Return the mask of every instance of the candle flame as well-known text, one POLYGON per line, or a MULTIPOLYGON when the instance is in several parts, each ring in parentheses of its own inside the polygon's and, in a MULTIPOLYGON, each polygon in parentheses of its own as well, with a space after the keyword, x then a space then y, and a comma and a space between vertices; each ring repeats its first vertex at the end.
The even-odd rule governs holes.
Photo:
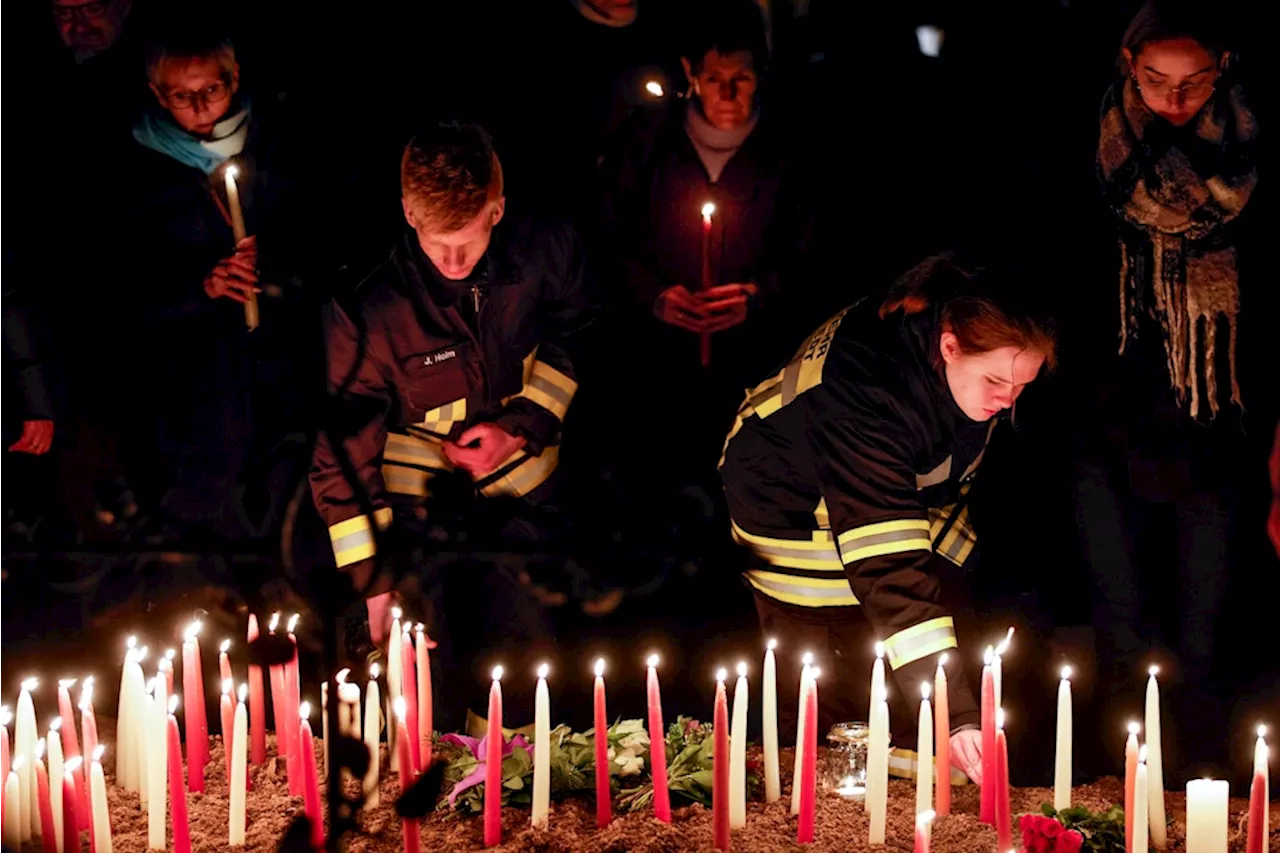
POLYGON ((183 636, 185 641, 189 642, 194 641, 202 629, 203 625, 199 620, 195 620, 186 627, 183 636))
POLYGON ((660 83, 655 80, 650 80, 645 83, 645 89, 647 92, 655 97, 661 98, 664 94, 664 90, 660 83))
POLYGON ((492 678, 495 682, 500 681, 504 672, 504 668, 500 665, 498 665, 493 668, 492 673, 492 678))
POLYGON ((874 651, 877 658, 883 658, 885 653, 885 646, 883 642, 877 641, 874 645, 874 651))
POLYGON ((238 175, 238 167, 234 164, 228 164, 225 168, 225 175, 230 178, 235 179, 238 175))
POLYGON ((398 606, 393 606, 391 609, 391 614, 393 618, 393 621, 398 621, 402 618, 403 614, 403 610, 398 606))
POLYGON ((126 648, 130 650, 135 648, 137 644, 137 636, 132 635, 127 638, 126 643, 126 648))
POLYGON ((813 662, 814 658, 813 654, 810 652, 805 652, 802 656, 802 661, 803 665, 807 666, 811 666, 813 662))
POLYGON ((712 202, 706 202, 701 208, 701 213, 704 219, 709 219, 716 212, 716 205, 712 202))
POLYGON ((311 703, 308 701, 302 701, 299 705, 299 715, 302 720, 309 720, 311 713, 311 703))
POLYGON ((926 825, 933 821, 936 816, 936 812, 932 809, 920 813, 917 815, 916 820, 918 825, 926 825))
POLYGON ((62 725, 62 716, 56 716, 50 721, 49 728, 49 732, 56 732, 60 730, 62 725))
POLYGON ((168 706, 168 711, 170 715, 175 714, 179 703, 178 695, 175 693, 169 697, 168 706))
POLYGON ((60 688, 64 688, 69 690, 75 684, 77 680, 76 678, 67 678, 65 679, 61 679, 57 682, 60 688))
POLYGON ((25 759, 25 754, 20 754, 15 756, 14 757, 10 766, 11 775, 18 773, 25 759))
POLYGON ((295 630, 301 614, 295 613, 291 615, 286 627, 287 633, 292 634, 295 630))
POLYGON ((767 641, 766 648, 770 651, 774 651, 777 647, 777 639, 772 638, 767 641))
POLYGON ((1268 728, 1266 724, 1259 724, 1256 729, 1257 735, 1260 739, 1266 737, 1267 732, 1268 728))
POLYGON ((1061 676, 1062 680, 1070 680, 1073 670, 1070 665, 1064 665, 1061 670, 1061 676))
POLYGON ((37 740, 34 753, 34 759, 38 761, 44 758, 46 747, 46 741, 43 737, 37 740))
POLYGON ((647 659, 647 663, 648 667, 652 668, 656 668, 659 663, 659 656, 656 654, 650 654, 647 659))
POLYGON ((538 667, 537 672, 537 677, 540 679, 546 679, 549 673, 549 666, 544 663, 538 667))
POLYGON ((1005 724, 1006 716, 1005 710, 1001 707, 996 709, 996 726, 997 730, 1002 730, 1005 724))
POLYGON ((279 624, 280 618, 280 612, 276 612, 272 614, 269 623, 269 632, 274 633, 279 624))
POLYGON ((994 647, 988 646, 984 653, 984 666, 991 666, 994 658, 994 647))
POLYGON ((0 726, 8 726, 12 721, 12 714, 7 706, 0 707, 0 726))
POLYGON ((85 678, 82 684, 81 696, 78 705, 82 712, 92 710, 93 694, 93 675, 85 678))
POLYGON ((1137 721, 1132 721, 1128 724, 1127 729, 1130 735, 1136 736, 1140 732, 1141 726, 1137 721))
POLYGON ((21 682, 21 690, 25 692, 33 692, 38 687, 39 683, 38 678, 30 677, 21 682))
POLYGON ((379 664, 375 662, 369 666, 369 676, 370 680, 376 680, 379 676, 380 672, 380 668, 379 664))
POLYGON ((246 701, 248 690, 248 683, 242 683, 239 688, 238 693, 238 699, 240 703, 244 703, 246 701))
POLYGON ((931 685, 927 681, 921 683, 921 689, 922 699, 926 701, 930 698, 931 692, 931 685))
POLYGON ((395 715, 398 720, 403 722, 406 718, 407 710, 406 699, 402 696, 397 696, 393 703, 393 710, 395 715))
POLYGON ((1147 760, 1148 748, 1146 744, 1143 744, 1139 750, 1139 762, 1144 764, 1147 760))
POLYGON ((415 631, 419 633, 425 633, 426 627, 425 623, 421 622, 418 622, 415 627, 415 631))
POLYGON ((1002 656, 1007 652, 1013 635, 1015 630, 1013 626, 1010 626, 1004 639, 996 648, 995 653, 998 656, 1002 656))
POLYGON ((231 645, 231 639, 225 639, 220 643, 219 650, 222 653, 227 653, 231 645))
POLYGON ((715 676, 716 680, 722 682, 727 678, 727 670, 722 667, 716 670, 715 676))
POLYGON ((737 665, 736 669, 737 673, 740 678, 744 678, 747 676, 748 668, 746 662, 742 662, 740 661, 737 665))
POLYGON ((78 771, 83 763, 83 758, 80 756, 74 756, 63 763, 64 774, 69 776, 78 771))
POLYGON ((1149 667, 1148 672, 1150 677, 1153 678, 1159 673, 1159 665, 1153 665, 1149 667))
POLYGON ((165 651, 165 659, 171 662, 176 656, 176 649, 170 648, 165 651))
POLYGON ((605 660, 602 658, 596 660, 594 667, 594 673, 596 677, 603 677, 605 669, 605 660))
POLYGON ((106 745, 100 743, 95 748, 93 752, 92 759, 95 762, 100 762, 106 751, 106 745))
POLYGON ((222 681, 221 686, 221 690, 224 695, 230 694, 234 689, 234 684, 233 679, 229 678, 222 681))

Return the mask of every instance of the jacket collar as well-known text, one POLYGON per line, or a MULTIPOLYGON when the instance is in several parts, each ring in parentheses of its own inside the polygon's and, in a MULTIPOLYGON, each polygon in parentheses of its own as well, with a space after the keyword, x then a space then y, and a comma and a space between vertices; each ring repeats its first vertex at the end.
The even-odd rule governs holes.
POLYGON ((494 228, 484 256, 465 280, 450 280, 441 275, 430 258, 425 255, 413 229, 405 228, 401 237, 400 252, 405 261, 403 266, 414 284, 426 292, 435 304, 442 307, 455 305, 473 285, 484 287, 505 285, 518 280, 518 266, 510 251, 510 238, 504 222, 494 228))

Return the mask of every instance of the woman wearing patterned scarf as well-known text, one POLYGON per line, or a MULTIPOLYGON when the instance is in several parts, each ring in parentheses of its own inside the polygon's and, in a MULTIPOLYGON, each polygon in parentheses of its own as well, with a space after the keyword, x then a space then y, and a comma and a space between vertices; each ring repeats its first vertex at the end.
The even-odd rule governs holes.
POLYGON ((1114 372, 1093 377, 1113 395, 1095 410, 1106 422, 1105 438, 1087 445, 1076 472, 1077 512, 1086 560, 1096 588, 1098 644, 1105 693, 1114 699, 1104 714, 1120 713, 1123 693, 1160 639, 1143 620, 1143 611, 1177 616, 1177 634, 1166 646, 1177 655, 1170 696, 1186 729, 1177 740, 1186 752, 1173 762, 1220 761, 1216 737, 1198 737, 1193 727, 1225 723, 1213 709, 1218 693, 1211 670, 1213 638, 1230 576, 1239 568, 1241 501, 1253 471, 1246 440, 1272 392, 1257 360, 1249 357, 1238 333, 1243 312, 1260 318, 1258 282, 1247 282, 1243 299, 1239 261, 1240 219, 1257 185, 1256 146, 1258 126, 1232 70, 1232 55, 1206 22, 1202 3, 1192 16, 1185 4, 1149 1, 1126 30, 1118 63, 1121 74, 1104 97, 1096 165, 1104 199, 1119 223, 1119 361, 1114 372))

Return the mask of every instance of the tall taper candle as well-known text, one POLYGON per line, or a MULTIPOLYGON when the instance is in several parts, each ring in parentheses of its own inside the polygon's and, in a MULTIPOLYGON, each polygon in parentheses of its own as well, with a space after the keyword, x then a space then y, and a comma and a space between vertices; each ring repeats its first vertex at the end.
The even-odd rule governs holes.
POLYGON ((998 709, 995 766, 997 778, 995 788, 995 821, 997 833, 997 850, 1010 850, 1012 842, 1012 828, 1007 741, 1004 730, 1004 709, 998 709))
POLYGON ((746 827, 746 749, 748 704, 747 665, 744 661, 737 665, 738 678, 735 687, 732 712, 732 726, 730 734, 730 821, 732 829, 740 829, 746 827))
MULTIPOLYGON (((237 245, 247 236, 241 203, 236 179, 238 172, 237 166, 229 163, 224 167, 224 178, 233 235, 237 245)), ((259 326, 259 311, 256 293, 250 291, 244 306, 244 314, 246 327, 250 332, 259 326)))
POLYGON ((1133 832, 1135 808, 1135 792, 1138 762, 1140 751, 1137 736, 1140 730, 1140 724, 1136 722, 1129 722, 1128 727, 1128 736, 1125 749, 1125 786, 1124 790, 1125 834, 1125 847, 1126 853, 1133 853, 1133 832))
POLYGON ((550 707, 547 680, 549 669, 545 663, 538 668, 535 695, 535 739, 531 823, 534 827, 543 828, 547 827, 549 812, 550 774, 550 707))
POLYGON ((603 828, 611 822, 611 796, 610 767, 608 759, 608 728, 606 706, 605 686, 603 677, 605 665, 603 658, 595 662, 595 678, 593 694, 593 704, 595 779, 597 828, 603 828))
POLYGON ((158 674, 152 681, 153 694, 147 697, 146 706, 147 729, 146 740, 147 784, 149 790, 148 815, 148 849, 164 850, 166 846, 166 820, 168 809, 167 793, 167 742, 165 721, 168 699, 163 675, 158 674))
POLYGON ((934 717, 936 761, 936 778, 935 813, 939 816, 946 816, 950 815, 951 797, 950 770, 951 766, 949 699, 949 687, 944 667, 948 659, 947 653, 943 653, 939 657, 935 675, 934 692, 934 717))
POLYGON ((10 771, 4 782, 3 800, 5 805, 3 816, 3 841, 6 847, 14 851, 20 850, 23 842, 23 828, 27 819, 22 807, 20 772, 26 757, 18 753, 14 757, 10 766, 10 771))
POLYGON ((366 811, 378 806, 380 801, 378 787, 380 755, 381 711, 381 699, 379 686, 377 680, 379 673, 378 663, 374 663, 370 667, 365 697, 364 730, 364 741, 370 753, 369 767, 363 781, 365 800, 364 807, 366 811))
POLYGON ((656 670, 659 660, 658 655, 654 654, 647 659, 647 699, 652 777, 654 789, 654 810, 656 820, 670 824, 671 816, 665 752, 665 739, 666 735, 663 723, 662 709, 658 678, 656 670))
MULTIPOLYGON (((399 733, 395 739, 397 745, 396 754, 401 794, 405 793, 413 783, 415 779, 406 720, 406 703, 403 696, 397 696, 393 704, 394 724, 388 727, 397 729, 399 733)), ((419 853, 420 845, 420 837, 418 821, 405 815, 402 819, 403 853, 419 853)), ((491 784, 486 781, 486 809, 487 807, 487 791, 491 784)), ((486 812, 486 834, 488 831, 488 817, 486 812)), ((487 780, 490 775, 486 772, 487 780)))
POLYGON ((887 815, 887 778, 889 747, 889 715, 886 693, 882 687, 877 703, 873 704, 868 749, 867 768, 866 805, 870 813, 868 843, 873 846, 884 845, 887 815))
MULTIPOLYGON (((250 751, 249 760, 255 766, 265 762, 265 695, 262 666, 250 663, 249 668, 249 699, 250 751)), ((248 618, 247 640, 250 644, 259 637, 258 621, 255 614, 250 614, 248 618)))
POLYGON ((434 728, 433 699, 429 650, 437 645, 427 636, 423 622, 416 625, 416 644, 415 657, 417 669, 418 713, 418 732, 420 765, 424 772, 432 762, 434 728))
POLYGON ((1055 769, 1054 807, 1058 812, 1071 806, 1072 777, 1073 727, 1071 689, 1070 683, 1071 667, 1063 666, 1061 676, 1058 694, 1055 769))
POLYGON ((37 795, 38 824, 44 853, 57 853, 58 849, 56 832, 54 827, 51 795, 48 777, 43 760, 45 743, 42 738, 37 743, 34 761, 34 774, 36 779, 37 795))
POLYGON ((325 841, 324 822, 319 791, 318 772, 311 728, 309 723, 310 709, 310 702, 299 702, 298 711, 300 717, 298 747, 299 754, 298 759, 303 782, 305 812, 310 824, 310 842, 313 850, 323 850, 325 841))
POLYGON ((930 699, 931 686, 925 681, 921 686, 921 699, 918 722, 916 807, 915 814, 919 815, 932 810, 933 748, 933 731, 934 723, 930 699))
POLYGON ((58 682, 58 713, 63 722, 62 736, 64 756, 66 760, 77 757, 81 755, 77 734, 73 709, 70 696, 70 689, 76 682, 75 678, 63 679, 58 682))
POLYGON ((229 801, 229 845, 234 846, 245 844, 247 768, 248 715, 246 703, 248 684, 242 684, 239 689, 239 700, 235 709, 232 730, 233 749, 232 753, 229 801))
POLYGON ((1250 791, 1250 806, 1246 853, 1264 853, 1269 837, 1269 751, 1265 738, 1267 731, 1265 724, 1257 727, 1257 740, 1255 744, 1253 776, 1250 791))
POLYGON ((982 778, 980 796, 980 820, 994 827, 995 813, 995 766, 994 762, 996 746, 995 728, 997 707, 994 670, 993 665, 995 657, 993 648, 988 647, 984 655, 984 664, 981 683, 981 772, 982 778))
POLYGON ((914 853, 931 853, 931 824, 936 815, 935 811, 929 810, 916 816, 914 843, 914 853))
POLYGON ((1145 708, 1145 745, 1148 749, 1147 760, 1150 836, 1151 845, 1162 852, 1167 844, 1162 760, 1159 688, 1155 679, 1159 668, 1153 665, 1149 670, 1145 708))
POLYGON ((767 644, 762 675, 763 692, 762 697, 762 726, 765 779, 765 799, 768 804, 780 799, 780 783, 777 710, 776 662, 775 657, 776 640, 770 639, 767 644))
MULTIPOLYGON (((502 772, 501 768, 504 739, 502 724, 503 714, 502 694, 500 680, 503 674, 503 667, 495 666, 492 673, 493 678, 489 698, 487 725, 486 764, 484 804, 484 845, 490 848, 501 843, 502 837, 501 810, 502 772)), ((405 744, 405 756, 410 754, 405 744)))
POLYGON ((93 848, 96 853, 112 853, 112 841, 109 810, 107 798, 105 778, 101 762, 106 747, 100 744, 94 750, 91 768, 90 785, 93 808, 93 848))
POLYGON ((804 753, 805 745, 805 739, 808 734, 804 712, 804 701, 812 668, 813 657, 812 653, 807 652, 802 655, 802 667, 797 706, 797 729, 795 751, 795 758, 793 764, 793 785, 791 801, 791 815, 796 816, 800 811, 801 771, 802 763, 800 759, 804 753))
POLYGON ((421 769, 421 749, 418 734, 419 723, 417 706, 418 702, 416 656, 410 626, 406 623, 403 629, 401 648, 403 671, 401 684, 402 692, 406 700, 406 729, 411 735, 410 753, 413 760, 415 772, 421 769))
POLYGON ((15 759, 10 766, 18 769, 22 819, 20 825, 23 842, 32 839, 39 831, 39 817, 36 799, 36 785, 34 773, 34 752, 38 737, 35 711, 31 693, 37 689, 40 680, 29 677, 21 683, 14 734, 15 739, 13 755, 15 759), (24 759, 20 764, 16 759, 20 756, 24 759))
POLYGON ((1147 853, 1149 846, 1148 825, 1149 827, 1148 768, 1146 763, 1148 751, 1148 747, 1145 743, 1139 750, 1139 758, 1135 773, 1134 798, 1134 816, 1132 848, 1133 853, 1147 853))
POLYGON ((63 788, 62 784, 65 762, 65 758, 61 743, 61 717, 56 717, 51 721, 47 737, 48 763, 48 774, 50 783, 51 806, 55 838, 55 845, 58 850, 62 848, 63 814, 63 788))
POLYGON ((79 825, 77 813, 77 787, 75 779, 75 773, 83 763, 81 756, 74 756, 65 763, 61 782, 62 798, 64 805, 62 827, 59 836, 61 840, 60 849, 62 853, 80 853, 79 837, 79 825))
POLYGON ((802 711, 805 718, 806 735, 804 755, 800 757, 802 761, 800 809, 797 833, 798 843, 805 844, 812 843, 814 839, 816 812, 817 746, 818 688, 819 668, 813 668, 810 673, 808 686, 802 711))
POLYGON ((726 671, 722 668, 716 672, 716 684, 713 714, 713 782, 712 786, 713 808, 713 846, 715 850, 728 851, 731 843, 729 731, 729 719, 725 686, 726 671))
POLYGON ((169 697, 169 713, 167 719, 167 744, 168 778, 170 794, 170 816, 173 834, 173 853, 191 853, 191 846, 186 796, 183 780, 182 753, 182 745, 175 713, 178 702, 176 694, 169 697))

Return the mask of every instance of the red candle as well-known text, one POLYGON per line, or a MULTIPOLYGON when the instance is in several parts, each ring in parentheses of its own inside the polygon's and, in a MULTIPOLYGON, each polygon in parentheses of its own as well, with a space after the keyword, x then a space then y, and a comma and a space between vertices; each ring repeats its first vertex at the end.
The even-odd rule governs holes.
POLYGON ((1126 743, 1125 756, 1125 801, 1124 805, 1125 819, 1125 847, 1126 853, 1132 853, 1134 817, 1134 796, 1136 784, 1136 776, 1139 757, 1139 748, 1137 737, 1140 727, 1137 722, 1131 722, 1128 726, 1129 737, 1126 743))
POLYGON ((207 720, 203 720, 203 685, 199 661, 198 643, 195 638, 200 629, 200 622, 194 622, 186 630, 182 647, 183 661, 183 702, 185 710, 188 786, 192 792, 204 792, 203 772, 204 752, 207 747, 207 720))
POLYGON ((302 771, 305 777, 304 796, 304 808, 311 827, 311 845, 313 850, 322 850, 325 844, 324 827, 318 783, 318 774, 312 732, 309 722, 310 706, 309 702, 301 702, 299 706, 300 723, 299 728, 299 748, 302 771))
POLYGON ((234 725, 234 705, 231 694, 234 685, 229 678, 223 681, 220 705, 220 728, 223 739, 225 760, 227 771, 228 786, 230 789, 234 725))
POLYGON ((39 819, 41 831, 42 845, 44 853, 58 853, 47 772, 42 758, 44 744, 43 740, 37 744, 36 757, 34 766, 36 779, 39 819))
POLYGON ((183 779, 181 741, 177 720, 174 714, 177 704, 177 696, 170 696, 170 712, 167 720, 168 730, 167 756, 168 760, 168 776, 170 792, 170 819, 173 835, 173 853, 191 853, 191 844, 187 813, 186 792, 183 785, 183 779))
POLYGON ((922 813, 916 817, 915 838, 914 849, 915 853, 931 853, 931 823, 935 816, 935 812, 931 810, 922 813))
POLYGON ((611 799, 610 768, 608 760, 608 744, 605 687, 603 678, 604 662, 601 658, 595 665, 595 674, 593 712, 595 737, 594 748, 596 771, 596 795, 597 799, 596 818, 598 828, 603 828, 611 822, 611 799))
POLYGON ((79 824, 77 812, 77 786, 74 775, 75 771, 79 769, 82 760, 78 755, 67 761, 64 765, 64 775, 61 783, 63 787, 63 842, 62 853, 79 853, 79 824))
MULTIPOLYGON (((92 755, 98 745, 95 711, 93 707, 94 676, 88 676, 82 682, 82 690, 79 705, 81 712, 81 739, 83 747, 82 755, 92 755)), ((78 815, 81 829, 89 830, 92 839, 92 811, 88 788, 88 775, 82 761, 75 771, 75 776, 78 792, 78 815)))
POLYGON ((500 682, 503 672, 502 666, 496 666, 493 671, 493 679, 489 699, 487 736, 484 813, 484 843, 487 848, 501 843, 502 834, 501 813, 502 772, 501 768, 504 739, 502 728, 502 696, 500 682))
POLYGON ((995 757, 996 783, 993 787, 995 794, 995 819, 997 834, 997 850, 1004 851, 1011 849, 1012 835, 1011 808, 1010 800, 1007 741, 1003 726, 1003 710, 999 709, 998 716, 996 738, 996 753, 995 757))
POLYGON ((716 673, 717 682, 714 705, 713 722, 714 751, 713 756, 713 805, 714 849, 726 851, 730 849, 731 838, 730 831, 729 725, 727 699, 724 680, 728 675, 723 668, 716 673))
MULTIPOLYGON (((715 203, 707 202, 701 207, 702 221, 702 272, 701 289, 706 292, 712 285, 710 251, 712 222, 712 217, 716 208, 715 203)), ((702 367, 710 366, 711 354, 711 333, 703 333, 700 342, 700 355, 702 367)))
MULTIPOLYGON (((402 695, 394 700, 394 710, 396 718, 397 736, 397 754, 399 775, 402 795, 414 782, 414 774, 406 720, 406 704, 402 695)), ((402 832, 404 840, 404 853, 419 853, 420 839, 417 819, 406 817, 402 819, 402 832)), ((486 779, 486 845, 488 845, 488 795, 489 783, 486 779)), ((492 701, 489 719, 492 721, 492 701)), ((497 689, 497 682, 495 677, 495 689, 497 689)))
POLYGON ((426 635, 424 624, 418 623, 416 641, 418 714, 419 718, 420 766, 424 769, 430 766, 432 760, 434 724, 433 717, 433 701, 429 655, 429 649, 434 648, 437 644, 426 635))
POLYGON ((951 799, 950 770, 951 764, 949 705, 949 687, 944 667, 948 656, 944 653, 939 657, 934 687, 935 701, 934 720, 935 724, 936 780, 935 811, 938 816, 950 815, 951 799))
POLYGON ((817 763, 817 718, 818 712, 817 679, 820 674, 820 669, 812 668, 805 695, 803 711, 805 715, 805 731, 804 754, 802 758, 800 803, 797 841, 802 844, 813 843, 815 830, 817 763))
POLYGON ((290 618, 287 628, 287 634, 292 647, 292 654, 284 669, 285 705, 283 712, 287 740, 286 765, 291 796, 303 796, 304 790, 298 729, 295 722, 298 718, 300 698, 298 672, 298 659, 296 638, 293 632, 299 617, 295 614, 290 618))
POLYGON ((228 653, 231 642, 228 638, 222 642, 220 646, 219 657, 220 683, 224 683, 233 679, 228 653))
MULTIPOLYGON (((265 760, 265 703, 263 673, 260 665, 253 664, 249 665, 249 689, 247 710, 250 724, 250 743, 249 762, 254 765, 262 764, 265 760)), ((259 630, 256 615, 250 614, 248 618, 247 640, 251 643, 259 637, 259 630)))
POLYGON ((994 676, 992 667, 993 651, 990 647, 986 651, 981 684, 981 736, 982 744, 981 767, 982 778, 980 806, 980 820, 991 825, 995 823, 995 771, 996 729, 995 722, 996 710, 994 676))
MULTIPOLYGON (((79 743, 76 731, 75 722, 69 691, 70 687, 74 685, 76 679, 65 679, 59 681, 58 694, 58 702, 59 714, 64 722, 62 736, 63 740, 64 760, 68 760, 80 755, 79 743)), ((6 760, 5 767, 5 778, 7 778, 7 770, 8 764, 6 760)))
POLYGON ((413 639, 406 624, 403 634, 401 659, 403 676, 401 684, 407 707, 406 718, 407 731, 413 733, 411 740, 411 755, 415 770, 421 769, 421 749, 419 741, 418 699, 416 664, 413 639))
POLYGON ((671 823, 671 814, 665 753, 665 740, 666 734, 663 724, 662 709, 658 678, 656 671, 659 657, 655 654, 648 657, 647 694, 652 776, 654 791, 654 807, 656 819, 667 824, 671 823))

